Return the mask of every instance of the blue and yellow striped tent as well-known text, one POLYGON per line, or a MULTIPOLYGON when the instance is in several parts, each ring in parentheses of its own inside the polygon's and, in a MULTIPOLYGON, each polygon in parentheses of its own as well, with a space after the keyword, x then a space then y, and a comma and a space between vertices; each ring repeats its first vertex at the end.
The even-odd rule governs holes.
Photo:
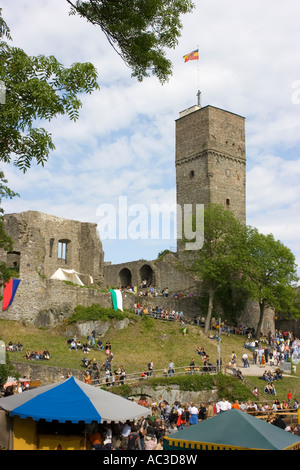
POLYGON ((164 450, 206 450, 300 450, 300 436, 294 435, 271 424, 250 415, 240 410, 232 409, 225 412, 186 428, 164 438, 163 447, 164 450))

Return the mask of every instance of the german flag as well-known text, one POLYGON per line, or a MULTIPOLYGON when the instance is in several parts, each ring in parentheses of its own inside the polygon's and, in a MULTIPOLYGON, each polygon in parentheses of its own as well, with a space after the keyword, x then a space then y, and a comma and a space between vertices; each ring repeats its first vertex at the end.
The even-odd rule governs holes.
POLYGON ((198 50, 199 49, 195 50, 184 56, 183 57, 185 61, 186 62, 190 60, 198 60, 199 58, 199 54, 198 50))

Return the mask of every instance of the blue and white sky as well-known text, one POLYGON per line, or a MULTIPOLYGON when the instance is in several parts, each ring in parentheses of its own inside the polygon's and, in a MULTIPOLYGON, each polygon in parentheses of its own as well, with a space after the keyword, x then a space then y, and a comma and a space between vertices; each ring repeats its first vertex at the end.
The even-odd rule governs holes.
MULTIPOLYGON (((292 250, 300 266, 300 61, 299 56, 300 30, 299 26, 300 4, 294 0, 226 0, 195 0, 196 8, 193 13, 182 17, 183 28, 178 47, 166 53, 173 63, 173 76, 162 86, 156 77, 151 77, 139 82, 131 76, 131 71, 111 47, 100 29, 75 16, 68 16, 69 7, 65 0, 1 0, 2 13, 11 30, 13 45, 21 47, 30 55, 54 55, 66 67, 75 62, 92 62, 98 70, 100 91, 82 97, 83 106, 77 123, 59 117, 43 126, 51 131, 56 148, 44 168, 33 165, 25 175, 10 164, 3 167, 11 188, 20 194, 20 198, 5 201, 3 205, 6 213, 35 210, 70 219, 99 223, 101 207, 105 204, 118 208, 119 197, 127 197, 129 207, 139 203, 149 208, 154 204, 175 204, 175 121, 179 116, 179 112, 196 104, 199 64, 199 81, 202 94, 202 106, 212 105, 246 117, 247 189, 247 223, 265 234, 271 233, 292 250), (184 63, 183 55, 199 47, 200 60, 184 63)), ((166 240, 145 236, 145 239, 103 240, 105 261, 118 263, 140 259, 153 260, 159 252, 176 246, 174 238, 166 240)))

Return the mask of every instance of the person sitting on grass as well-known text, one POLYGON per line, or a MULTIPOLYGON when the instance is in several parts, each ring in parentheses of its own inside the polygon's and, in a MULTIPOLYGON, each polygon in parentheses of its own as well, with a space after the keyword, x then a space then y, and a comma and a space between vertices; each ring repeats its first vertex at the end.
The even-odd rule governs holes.
POLYGON ((241 380, 243 380, 243 376, 241 370, 239 369, 237 369, 235 373, 234 375, 233 373, 234 376, 241 380))
POLYGON ((271 382, 269 383, 268 383, 264 389, 264 392, 268 394, 272 394, 276 396, 276 390, 273 383, 271 382))
POLYGON ((45 360, 49 360, 50 358, 50 353, 48 349, 46 348, 43 352, 43 357, 45 360))

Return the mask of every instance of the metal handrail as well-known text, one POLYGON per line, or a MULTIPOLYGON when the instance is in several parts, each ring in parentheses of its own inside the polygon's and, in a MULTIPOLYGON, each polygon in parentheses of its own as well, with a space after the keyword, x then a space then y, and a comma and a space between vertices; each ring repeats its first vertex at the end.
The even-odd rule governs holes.
POLYGON ((101 376, 100 378, 92 380, 92 384, 97 386, 108 385, 119 385, 145 381, 151 378, 163 378, 176 376, 189 375, 215 374, 219 372, 219 369, 214 365, 208 367, 212 370, 207 370, 208 366, 196 366, 192 367, 188 365, 189 366, 176 367, 175 373, 169 373, 166 369, 162 369, 150 371, 146 370, 126 375, 123 381, 120 378, 120 376, 114 376, 115 380, 108 380, 112 377, 101 376))

